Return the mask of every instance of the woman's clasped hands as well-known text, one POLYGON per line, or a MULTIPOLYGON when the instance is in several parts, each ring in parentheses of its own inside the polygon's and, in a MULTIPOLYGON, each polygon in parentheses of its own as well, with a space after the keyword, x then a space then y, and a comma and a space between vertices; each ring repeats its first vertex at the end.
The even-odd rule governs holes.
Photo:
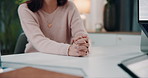
POLYGON ((72 40, 72 44, 69 48, 68 55, 71 56, 76 56, 80 57, 87 56, 89 52, 89 43, 88 36, 86 35, 81 35, 83 36, 79 36, 75 38, 72 40))

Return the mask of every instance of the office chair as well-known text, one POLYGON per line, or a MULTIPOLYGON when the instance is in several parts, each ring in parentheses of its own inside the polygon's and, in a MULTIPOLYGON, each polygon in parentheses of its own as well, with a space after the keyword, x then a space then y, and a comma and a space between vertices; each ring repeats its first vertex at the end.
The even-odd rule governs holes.
POLYGON ((27 42, 28 43, 26 35, 23 33, 21 33, 18 39, 15 47, 14 54, 19 54, 24 53, 27 42))

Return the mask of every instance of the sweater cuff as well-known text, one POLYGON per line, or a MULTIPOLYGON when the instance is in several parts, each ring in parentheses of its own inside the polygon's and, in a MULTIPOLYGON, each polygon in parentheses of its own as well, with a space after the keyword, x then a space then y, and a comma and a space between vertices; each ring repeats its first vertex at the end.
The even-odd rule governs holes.
POLYGON ((61 46, 61 51, 62 55, 67 55, 68 57, 68 50, 70 46, 69 44, 63 44, 65 45, 61 46))
POLYGON ((88 33, 84 32, 79 32, 81 33, 77 33, 75 36, 75 37, 85 35, 89 36, 88 35, 88 33))

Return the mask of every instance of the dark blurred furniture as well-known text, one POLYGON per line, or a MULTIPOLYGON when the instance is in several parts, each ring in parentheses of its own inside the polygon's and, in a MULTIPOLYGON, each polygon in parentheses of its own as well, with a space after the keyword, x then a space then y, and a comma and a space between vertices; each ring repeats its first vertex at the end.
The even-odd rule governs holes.
POLYGON ((24 53, 25 48, 27 43, 28 43, 26 35, 23 33, 21 33, 18 39, 15 47, 14 54, 17 54, 24 53))

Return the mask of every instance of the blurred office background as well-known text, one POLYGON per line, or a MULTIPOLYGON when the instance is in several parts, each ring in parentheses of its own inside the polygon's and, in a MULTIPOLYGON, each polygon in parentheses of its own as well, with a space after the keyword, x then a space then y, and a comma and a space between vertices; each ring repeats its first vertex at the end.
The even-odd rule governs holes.
MULTIPOLYGON (((72 0, 70 1, 74 1, 74 2, 79 10, 83 21, 86 29, 89 33, 98 33, 105 32, 103 33, 118 32, 136 32, 140 33, 140 30, 138 22, 137 4, 137 0, 72 0)), ((17 8, 19 5, 21 3, 27 0, 1 0, 0 3, 0 43, 1 51, 3 55, 8 54, 13 54, 14 49, 16 44, 17 39, 20 33, 22 33, 22 31, 18 16, 17 12, 17 8)))

